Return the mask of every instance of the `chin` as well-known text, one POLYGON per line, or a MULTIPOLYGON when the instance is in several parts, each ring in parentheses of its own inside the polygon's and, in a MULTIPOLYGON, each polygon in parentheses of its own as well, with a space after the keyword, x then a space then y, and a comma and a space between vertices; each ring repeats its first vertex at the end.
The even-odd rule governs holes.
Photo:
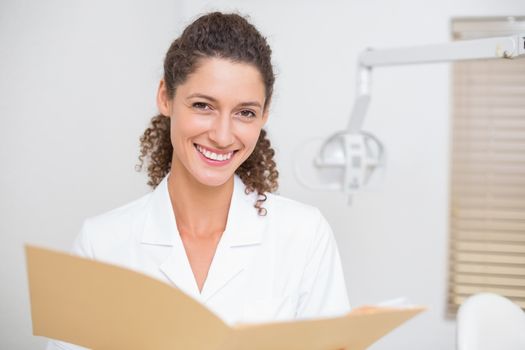
POLYGON ((235 173, 223 174, 202 174, 202 173, 196 176, 194 174, 194 177, 197 181, 203 185, 211 187, 218 187, 223 185, 229 181, 235 173))

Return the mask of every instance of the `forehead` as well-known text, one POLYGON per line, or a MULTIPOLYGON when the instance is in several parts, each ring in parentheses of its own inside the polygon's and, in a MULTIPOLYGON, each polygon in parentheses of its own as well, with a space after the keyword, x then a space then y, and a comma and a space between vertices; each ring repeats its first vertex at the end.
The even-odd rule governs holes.
POLYGON ((185 82, 177 87, 177 92, 181 95, 188 95, 197 93, 211 96, 217 99, 234 100, 257 100, 264 105, 265 95, 265 88, 262 76, 259 71, 254 65, 243 62, 234 62, 230 60, 221 58, 203 58, 198 63, 197 69, 191 74, 187 78, 185 82))

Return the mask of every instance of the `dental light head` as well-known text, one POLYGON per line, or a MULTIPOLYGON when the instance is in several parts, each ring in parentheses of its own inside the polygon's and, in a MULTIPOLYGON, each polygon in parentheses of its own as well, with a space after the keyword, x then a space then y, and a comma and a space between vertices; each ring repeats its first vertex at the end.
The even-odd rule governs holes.
POLYGON ((349 196, 357 192, 362 188, 366 187, 374 174, 380 167, 384 166, 384 148, 381 142, 373 135, 364 131, 356 132, 343 131, 335 134, 325 141, 314 160, 314 164, 318 169, 327 168, 339 168, 342 172, 341 185, 339 189, 349 196))

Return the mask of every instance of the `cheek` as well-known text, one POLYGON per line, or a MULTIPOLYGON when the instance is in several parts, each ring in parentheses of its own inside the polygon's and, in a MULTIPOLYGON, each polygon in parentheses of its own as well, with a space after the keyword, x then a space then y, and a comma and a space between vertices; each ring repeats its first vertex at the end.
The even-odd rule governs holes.
POLYGON ((178 128, 172 122, 170 129, 170 138, 172 146, 175 149, 177 149, 177 144, 180 137, 178 134, 178 128))
POLYGON ((189 116, 182 116, 178 117, 172 117, 171 127, 170 131, 172 144, 175 148, 177 144, 182 144, 186 143, 190 139, 199 135, 203 133, 207 130, 208 126, 208 121, 204 118, 195 117, 189 116))
POLYGON ((258 127, 248 127, 241 131, 240 135, 242 135, 241 138, 242 142, 246 148, 250 150, 250 154, 252 152, 255 147, 258 140, 259 134, 260 136, 261 127, 257 126, 258 127))
POLYGON ((174 154, 180 159, 185 158, 184 153, 185 145, 188 139, 187 130, 180 126, 184 126, 182 124, 178 124, 172 122, 170 130, 170 138, 173 149, 174 154))

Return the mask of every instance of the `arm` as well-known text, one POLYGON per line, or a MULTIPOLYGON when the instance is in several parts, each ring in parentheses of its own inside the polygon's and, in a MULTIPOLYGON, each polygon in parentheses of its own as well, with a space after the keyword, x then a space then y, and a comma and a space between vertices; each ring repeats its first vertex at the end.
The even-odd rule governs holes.
POLYGON ((314 238, 309 249, 308 258, 301 281, 299 302, 297 310, 297 318, 313 318, 323 316, 334 316, 344 314, 350 310, 345 282, 339 254, 336 242, 331 229, 324 217, 319 212, 314 238))

